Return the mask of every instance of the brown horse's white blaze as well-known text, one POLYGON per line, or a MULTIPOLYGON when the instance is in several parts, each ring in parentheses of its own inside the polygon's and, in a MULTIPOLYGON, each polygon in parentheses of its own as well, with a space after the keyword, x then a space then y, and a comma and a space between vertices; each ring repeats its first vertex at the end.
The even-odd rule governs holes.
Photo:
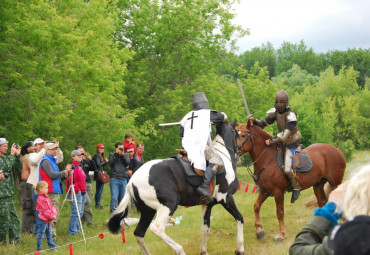
MULTIPOLYGON (((276 207, 276 212, 279 223, 279 232, 275 237, 275 241, 282 241, 286 234, 284 220, 284 194, 288 188, 289 182, 278 165, 276 157, 276 145, 267 148, 264 141, 271 138, 269 134, 256 125, 252 125, 249 123, 236 126, 239 133, 237 141, 241 155, 249 151, 254 167, 254 174, 257 178, 256 183, 259 187, 258 197, 254 205, 255 221, 256 234, 258 239, 264 237, 264 232, 260 217, 260 209, 263 202, 270 196, 274 196, 276 207)), ((303 150, 311 157, 313 163, 313 167, 311 171, 306 173, 297 173, 298 181, 301 188, 303 190, 313 186, 313 189, 318 202, 319 206, 323 206, 327 201, 323 188, 326 180, 334 190, 342 181, 346 165, 345 157, 339 149, 329 144, 316 144, 310 146, 303 150)))

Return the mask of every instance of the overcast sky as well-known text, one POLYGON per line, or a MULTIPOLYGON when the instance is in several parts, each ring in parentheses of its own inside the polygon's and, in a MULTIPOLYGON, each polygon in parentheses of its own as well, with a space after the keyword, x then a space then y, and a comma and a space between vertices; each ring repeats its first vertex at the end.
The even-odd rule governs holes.
POLYGON ((271 42, 274 48, 278 49, 284 41, 296 44, 303 40, 308 47, 312 47, 317 52, 326 52, 330 50, 346 50, 349 48, 361 48, 366 49, 370 48, 370 0, 240 0, 240 4, 235 6, 237 16, 234 22, 250 29, 250 35, 238 40, 239 52, 240 53, 262 45, 262 43, 271 42))

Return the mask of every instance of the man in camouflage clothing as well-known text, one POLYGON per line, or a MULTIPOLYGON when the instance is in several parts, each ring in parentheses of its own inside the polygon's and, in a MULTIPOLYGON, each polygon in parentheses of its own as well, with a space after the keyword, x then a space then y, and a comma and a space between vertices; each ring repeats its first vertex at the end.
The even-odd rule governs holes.
POLYGON ((9 232, 9 242, 18 244, 20 240, 20 222, 18 217, 13 199, 14 191, 14 175, 18 173, 22 168, 22 161, 20 156, 20 152, 21 148, 17 145, 13 144, 11 148, 11 155, 6 156, 8 149, 8 141, 4 138, 0 138, 0 240, 1 244, 6 244, 6 237, 9 232))

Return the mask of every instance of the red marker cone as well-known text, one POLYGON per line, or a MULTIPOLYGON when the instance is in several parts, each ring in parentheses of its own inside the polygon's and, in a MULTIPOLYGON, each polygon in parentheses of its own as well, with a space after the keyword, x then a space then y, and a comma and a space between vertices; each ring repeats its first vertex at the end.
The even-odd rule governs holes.
POLYGON ((126 241, 125 238, 124 227, 122 227, 122 241, 124 245, 126 241))
POLYGON ((69 245, 70 255, 73 255, 73 245, 71 242, 69 245))
POLYGON ((185 206, 185 208, 189 208, 189 206, 185 206))
POLYGON ((255 185, 252 191, 252 193, 255 193, 257 186, 255 185))
POLYGON ((104 237, 104 234, 102 233, 101 233, 97 236, 101 239, 105 238, 104 237))
POLYGON ((241 181, 239 181, 239 185, 238 190, 241 190, 241 181))
POLYGON ((35 252, 35 255, 40 255, 40 251, 36 251, 38 252, 35 252))
POLYGON ((249 184, 247 184, 245 191, 246 194, 248 192, 249 184))

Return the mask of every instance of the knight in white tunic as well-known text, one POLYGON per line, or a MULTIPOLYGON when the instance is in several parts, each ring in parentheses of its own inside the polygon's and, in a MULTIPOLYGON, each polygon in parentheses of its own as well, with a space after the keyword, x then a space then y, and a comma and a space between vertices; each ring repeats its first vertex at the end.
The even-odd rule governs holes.
POLYGON ((203 92, 199 92, 194 94, 193 95, 193 110, 184 116, 185 117, 181 120, 179 133, 182 138, 182 146, 187 152, 189 159, 198 174, 201 171, 203 171, 204 181, 197 189, 198 193, 200 194, 207 204, 213 201, 209 191, 209 186, 215 174, 211 164, 207 167, 205 152, 207 145, 211 145, 211 133, 212 131, 211 124, 217 124, 228 120, 225 113, 213 111, 209 110, 209 104, 207 99, 203 92))

